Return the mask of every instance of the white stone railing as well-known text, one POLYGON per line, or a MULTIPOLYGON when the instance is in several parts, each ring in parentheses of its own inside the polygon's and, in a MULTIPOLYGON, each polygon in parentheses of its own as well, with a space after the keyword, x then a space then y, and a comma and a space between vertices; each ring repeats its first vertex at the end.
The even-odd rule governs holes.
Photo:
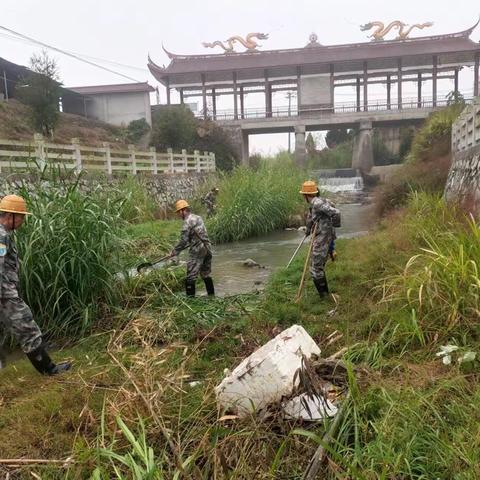
POLYGON ((102 147, 82 146, 78 139, 72 139, 72 143, 68 145, 46 142, 42 136, 37 134, 31 142, 26 142, 0 139, 0 172, 15 172, 24 171, 34 168, 42 169, 46 166, 54 166, 78 172, 87 171, 102 172, 111 175, 117 173, 123 174, 128 173, 135 175, 141 173, 159 174, 164 173, 209 172, 215 171, 215 153, 195 151, 191 155, 184 150, 177 154, 168 148, 166 153, 158 153, 153 146, 147 151, 138 150, 131 144, 126 150, 112 149, 108 143, 103 143, 102 147))
POLYGON ((467 106, 453 124, 452 129, 452 152, 460 152, 480 144, 480 97, 476 97, 471 104, 467 106))

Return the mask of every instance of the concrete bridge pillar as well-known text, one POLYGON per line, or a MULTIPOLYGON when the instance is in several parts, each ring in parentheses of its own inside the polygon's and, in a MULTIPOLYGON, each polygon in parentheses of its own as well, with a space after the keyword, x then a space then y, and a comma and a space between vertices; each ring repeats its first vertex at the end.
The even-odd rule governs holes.
POLYGON ((295 136, 295 159, 298 166, 304 167, 306 163, 306 128, 304 125, 294 126, 295 136))
POLYGON ((368 121, 362 121, 359 126, 359 130, 354 140, 352 159, 352 168, 360 170, 364 174, 368 174, 373 166, 374 165, 373 158, 373 143, 372 134, 373 136, 372 122, 368 121))
POLYGON ((249 164, 249 135, 246 131, 242 131, 242 136, 241 155, 241 159, 242 165, 248 166, 249 164))

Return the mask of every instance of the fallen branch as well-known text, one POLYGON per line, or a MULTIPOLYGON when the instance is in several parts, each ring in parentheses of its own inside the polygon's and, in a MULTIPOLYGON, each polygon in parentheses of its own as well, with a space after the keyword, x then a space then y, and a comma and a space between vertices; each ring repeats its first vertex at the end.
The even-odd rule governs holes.
POLYGON ((52 459, 0 459, 0 465, 14 466, 27 465, 55 464, 68 466, 69 465, 76 462, 70 457, 64 460, 52 459))
POLYGON ((327 456, 327 451, 331 442, 336 434, 338 429, 347 405, 349 402, 350 394, 348 394, 340 409, 338 411, 329 429, 323 437, 320 445, 315 452, 303 476, 303 480, 314 480, 320 471, 327 456))

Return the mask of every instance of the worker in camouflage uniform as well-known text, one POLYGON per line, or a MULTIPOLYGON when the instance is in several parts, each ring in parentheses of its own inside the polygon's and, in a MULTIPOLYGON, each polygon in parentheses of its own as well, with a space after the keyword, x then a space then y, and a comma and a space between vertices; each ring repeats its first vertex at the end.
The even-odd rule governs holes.
POLYGON ((42 374, 53 375, 69 369, 72 365, 66 362, 56 365, 50 358, 43 345, 41 331, 33 318, 31 310, 19 296, 19 262, 16 247, 12 235, 13 231, 17 230, 23 223, 27 213, 25 199, 16 195, 7 195, 0 202, 0 328, 9 333, 19 342, 21 348, 35 368, 42 374))
POLYGON ((206 205, 207 211, 207 219, 215 214, 216 201, 216 197, 219 191, 219 189, 215 187, 210 190, 202 200, 202 202, 206 205))
POLYGON ((319 196, 319 191, 314 181, 307 181, 303 183, 300 193, 304 195, 305 200, 309 203, 309 209, 306 226, 306 235, 314 234, 312 241, 312 248, 310 270, 311 276, 319 294, 322 297, 329 293, 328 285, 325 273, 325 264, 330 253, 332 244, 335 238, 335 230, 332 222, 332 218, 340 213, 338 209, 334 208, 328 200, 319 196))
POLYGON ((180 200, 176 202, 176 211, 178 215, 184 221, 181 233, 180 240, 171 253, 172 256, 176 256, 185 248, 189 247, 189 258, 187 264, 187 275, 185 283, 186 292, 187 296, 195 297, 195 282, 200 274, 205 284, 208 296, 213 296, 215 292, 212 278, 210 276, 211 272, 212 252, 211 243, 208 237, 204 222, 200 216, 191 213, 189 204, 184 200, 180 200))

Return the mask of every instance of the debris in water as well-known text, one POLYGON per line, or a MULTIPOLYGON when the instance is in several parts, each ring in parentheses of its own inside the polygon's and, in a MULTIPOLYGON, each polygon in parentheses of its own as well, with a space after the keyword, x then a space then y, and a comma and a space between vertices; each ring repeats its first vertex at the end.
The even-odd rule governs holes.
POLYGON ((242 263, 245 267, 252 268, 266 269, 266 267, 253 260, 249 258, 245 260, 242 263))

